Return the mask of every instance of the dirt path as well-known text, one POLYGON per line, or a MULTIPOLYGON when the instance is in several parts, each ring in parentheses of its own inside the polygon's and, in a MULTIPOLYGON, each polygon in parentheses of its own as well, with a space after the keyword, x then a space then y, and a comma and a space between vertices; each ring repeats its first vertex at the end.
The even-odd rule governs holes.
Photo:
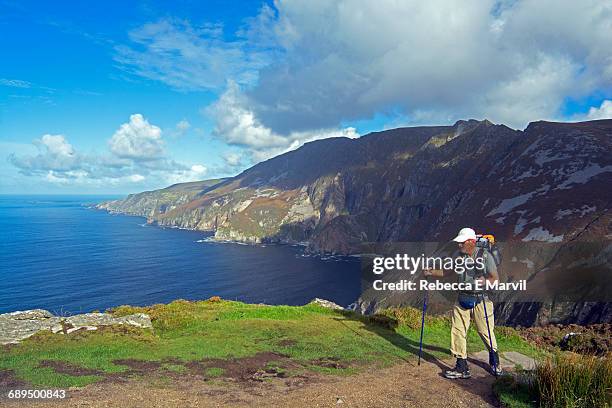
POLYGON ((475 363, 471 365, 473 379, 449 381, 440 375, 443 363, 426 362, 419 367, 411 361, 383 369, 371 369, 356 375, 348 376, 319 376, 283 379, 278 378, 268 381, 248 383, 218 383, 187 378, 170 381, 166 379, 131 380, 124 382, 94 384, 79 390, 69 391, 69 398, 65 400, 40 402, 24 401, 3 402, 6 407, 40 406, 45 407, 213 407, 382 407, 485 407, 498 406, 491 389, 493 377, 475 363))

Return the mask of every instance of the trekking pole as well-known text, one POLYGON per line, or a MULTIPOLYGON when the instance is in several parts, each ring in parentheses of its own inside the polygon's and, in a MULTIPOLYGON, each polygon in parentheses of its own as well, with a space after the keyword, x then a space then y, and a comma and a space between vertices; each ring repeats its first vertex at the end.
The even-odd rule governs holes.
MULTIPOLYGON (((418 362, 418 366, 420 366, 420 364, 422 356, 423 340, 424 332, 424 324, 426 313, 428 298, 429 291, 425 291, 425 296, 424 294, 422 313, 421 327, 420 336, 419 349, 418 362)), ((436 250, 431 256, 438 254, 441 250, 445 248, 447 244, 446 244, 436 250)))
POLYGON ((422 355, 423 337, 424 333, 424 322, 426 313, 428 296, 428 291, 426 291, 424 296, 422 314, 421 328, 420 335, 419 351, 418 360, 418 366, 420 366, 421 359, 422 355))
POLYGON ((490 347, 490 357, 492 361, 493 365, 493 372, 496 377, 497 375, 497 361, 496 363, 493 347, 491 333, 490 327, 487 310, 486 307, 486 301, 484 293, 482 296, 483 300, 483 305, 488 332, 490 347))

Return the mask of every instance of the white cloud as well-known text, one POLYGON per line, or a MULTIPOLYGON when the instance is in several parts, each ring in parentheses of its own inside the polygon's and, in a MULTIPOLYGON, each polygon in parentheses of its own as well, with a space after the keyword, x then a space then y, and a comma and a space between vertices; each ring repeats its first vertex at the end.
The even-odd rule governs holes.
POLYGON ((130 181, 137 182, 139 182, 145 180, 145 177, 139 174, 134 174, 130 176, 129 177, 130 181))
POLYGON ((265 51, 258 48, 256 44, 251 44, 240 38, 233 41, 224 41, 223 36, 223 27, 219 25, 194 26, 189 21, 174 19, 163 19, 156 22, 147 24, 129 33, 131 46, 123 45, 116 48, 115 60, 119 62, 122 68, 137 75, 163 82, 174 88, 182 90, 217 90, 223 88, 228 77, 242 84, 256 83, 258 70, 265 66, 269 59, 265 51))
POLYGON ((205 111, 215 122, 214 134, 233 145, 246 146, 255 156, 283 150, 300 140, 336 132, 340 123, 391 113, 405 123, 450 123, 463 118, 485 118, 521 129, 531 120, 557 119, 567 98, 580 99, 599 89, 612 89, 612 56, 609 45, 612 34, 612 3, 595 0, 577 2, 569 0, 467 0, 460 3, 449 0, 420 1, 320 0, 316 2, 276 0, 273 7, 264 5, 257 16, 250 18, 227 40, 220 25, 197 26, 187 21, 168 18, 142 26, 130 33, 131 45, 118 47, 116 58, 124 68, 144 77, 161 81, 177 89, 222 91, 220 98, 205 111))
POLYGON ((190 129, 191 125, 190 124, 187 120, 182 120, 177 123, 176 128, 179 132, 183 133, 190 129))
POLYGON ((325 129, 297 132, 292 132, 286 139, 288 142, 283 146, 267 149, 253 149, 250 151, 251 155, 251 159, 254 163, 271 158, 278 155, 294 150, 309 142, 321 139, 336 137, 341 137, 356 138, 360 136, 354 127, 348 127, 341 129, 325 129))
POLYGON ((214 135, 220 136, 229 144, 261 148, 279 147, 286 144, 287 140, 281 136, 273 133, 270 129, 263 126, 257 119, 252 111, 247 106, 248 101, 244 97, 236 83, 232 81, 230 81, 226 90, 220 97, 218 101, 206 109, 204 113, 212 117, 215 121, 214 135))
POLYGON ((612 3, 595 0, 467 0, 459 3, 451 0, 370 1, 366 0, 276 0, 273 7, 265 5, 227 40, 221 25, 195 25, 187 21, 168 18, 142 26, 130 33, 131 45, 118 47, 116 58, 124 68, 138 75, 163 82, 177 89, 222 91, 220 98, 205 111, 216 121, 214 133, 233 145, 246 146, 255 154, 283 150, 298 140, 337 131, 339 124, 383 114, 406 123, 451 123, 458 119, 483 117, 521 129, 531 120, 559 119, 564 102, 569 98, 580 99, 600 89, 612 89, 612 57, 608 40, 612 37, 612 3))
POLYGON ((69 171, 78 168, 80 158, 75 152, 72 146, 63 135, 55 135, 47 134, 38 139, 34 140, 33 144, 38 148, 38 155, 27 155, 18 157, 14 155, 9 155, 9 161, 18 167, 35 171, 38 169, 54 169, 60 171, 69 171))
POLYGON ((167 184, 172 184, 193 181, 197 181, 205 179, 208 169, 204 165, 196 164, 187 169, 181 170, 177 170, 166 174, 164 179, 167 184))
POLYGON ((122 125, 109 140, 109 152, 101 154, 83 154, 77 151, 63 135, 45 135, 33 142, 38 149, 38 154, 9 155, 9 161, 25 176, 38 176, 50 183, 58 185, 85 185, 99 187, 136 184, 141 184, 146 181, 157 186, 189 181, 202 180, 207 173, 207 168, 201 164, 188 165, 174 161, 166 156, 163 149, 162 133, 159 127, 152 125, 140 114, 130 115, 130 121, 122 125))
POLYGON ((238 166, 241 164, 241 160, 242 158, 240 154, 236 153, 230 153, 232 152, 225 154, 223 157, 224 162, 229 166, 233 167, 238 166))
POLYGON ((19 88, 31 88, 32 86, 31 82, 21 80, 13 79, 0 78, 0 85, 3 86, 19 88))
POLYGON ((601 87, 609 89, 612 84, 612 58, 608 41, 612 36, 612 4, 594 0, 583 2, 547 0, 525 0, 501 4, 494 1, 466 1, 459 3, 446 0, 418 1, 386 1, 330 0, 313 3, 300 1, 277 1, 278 17, 265 27, 283 51, 282 58, 260 73, 260 83, 247 92, 248 104, 260 123, 278 133, 285 134, 291 131, 334 126, 344 120, 364 118, 393 107, 409 118, 417 112, 439 112, 438 116, 454 120, 465 117, 485 117, 521 128, 530 120, 556 117, 566 97, 582 97, 601 87))
POLYGON ((158 159, 164 155, 164 143, 162 139, 160 128, 151 124, 140 114, 134 114, 130 116, 130 121, 121 125, 109 141, 110 150, 118 157, 123 158, 128 158, 136 160, 145 160, 158 159))
MULTIPOLYGON (((115 58, 123 69, 140 76, 162 82, 178 90, 220 92, 219 99, 203 111, 214 121, 213 135, 228 144, 244 149, 244 156, 226 155, 223 159, 228 167, 259 160, 296 148, 309 140, 337 136, 357 137, 356 129, 341 129, 339 124, 380 115, 402 124, 451 123, 458 119, 474 117, 521 128, 534 119, 559 119, 564 100, 585 98, 595 91, 612 89, 612 55, 608 41, 612 36, 612 3, 595 0, 466 0, 459 3, 448 0, 371 1, 367 0, 276 0, 273 7, 266 6, 228 38, 221 25, 197 25, 189 21, 166 18, 129 32, 130 43, 116 48, 115 58)), ((77 153, 64 137, 38 141, 39 155, 12 156, 10 160, 24 172, 76 179, 98 173, 117 181, 125 174, 140 175, 148 180, 155 174, 171 179, 201 177, 207 169, 177 163, 166 156, 161 130, 136 114, 111 137, 109 154, 92 157, 77 153)), ((590 119, 609 117, 612 104, 608 99, 585 115, 590 119)), ((183 120, 164 134, 182 134, 192 127, 183 120)), ((3 79, 0 86, 30 86, 24 81, 3 79)))
POLYGON ((57 177, 55 176, 55 172, 53 170, 49 170, 45 176, 45 180, 51 183, 60 184, 65 184, 69 182, 68 178, 61 177, 57 177))
POLYGON ((71 144, 67 142, 64 136, 60 135, 54 135, 46 134, 40 139, 40 144, 44 146, 51 155, 58 157, 70 158, 74 156, 74 150, 71 144))
POLYGON ((174 126, 175 127, 171 129, 166 133, 172 137, 177 138, 184 136, 191 128, 192 127, 189 121, 188 121, 184 119, 180 121, 174 126))
POLYGON ((520 76, 515 77, 492 88, 484 96, 482 101, 483 105, 476 105, 477 110, 487 117, 494 118, 503 123, 521 128, 531 121, 538 119, 548 120, 555 119, 566 95, 572 94, 574 86, 574 81, 580 70, 580 66, 569 59, 542 54, 534 59, 529 67, 525 67, 520 76))
POLYGON ((195 174, 202 174, 206 173, 207 170, 205 166, 198 164, 191 166, 191 171, 195 174))
POLYGON ((212 134, 231 145, 246 147, 251 155, 251 161, 257 162, 297 148, 307 142, 319 139, 333 137, 355 137, 359 136, 354 128, 338 129, 333 128, 291 132, 287 134, 280 134, 263 125, 248 106, 248 102, 236 83, 229 81, 227 90, 221 96, 217 102, 205 109, 203 113, 213 119, 216 124, 212 134))
POLYGON ((591 107, 585 118, 589 120, 606 119, 612 119, 612 100, 604 100, 599 107, 591 107))

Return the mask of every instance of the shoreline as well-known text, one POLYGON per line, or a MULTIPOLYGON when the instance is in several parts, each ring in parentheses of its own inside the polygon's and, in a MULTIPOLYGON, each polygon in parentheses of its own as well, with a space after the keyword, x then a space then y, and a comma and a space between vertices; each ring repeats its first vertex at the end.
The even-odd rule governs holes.
POLYGON ((0 292, 6 300, 0 309, 0 313, 37 308, 43 308, 60 315, 103 310, 125 304, 144 305, 184 298, 196 300, 216 295, 245 302, 263 302, 273 305, 301 305, 318 295, 346 306, 355 301, 360 293, 358 265, 343 257, 325 258, 305 252, 305 243, 252 244, 215 239, 210 231, 176 232, 162 228, 180 228, 158 225, 161 229, 142 230, 141 225, 150 226, 142 215, 93 211, 100 210, 91 199, 59 199, 48 204, 30 204, 31 199, 14 199, 14 204, 7 210, 9 215, 20 211, 21 205, 34 208, 31 220, 15 218, 15 228, 22 228, 24 232, 13 248, 18 252, 21 247, 23 256, 16 256, 5 265, 14 283, 0 292), (40 225, 55 224, 53 249, 46 244, 40 225), (223 247, 209 244, 228 244, 256 246, 264 249, 233 246, 223 247), (22 257, 27 257, 27 264, 20 265, 22 257), (122 215, 114 219, 108 215, 122 215))
POLYGON ((215 238, 215 230, 203 230, 183 227, 176 225, 162 225, 146 216, 111 210, 99 207, 100 203, 96 203, 83 206, 96 211, 101 211, 114 216, 130 216, 144 218, 146 222, 141 226, 151 226, 164 229, 174 229, 206 233, 211 233, 212 235, 196 242, 203 242, 225 244, 230 244, 254 246, 260 246, 264 247, 270 245, 300 247, 304 249, 304 254, 308 257, 316 257, 325 261, 330 260, 339 261, 343 260, 348 261, 352 261, 352 259, 341 259, 344 258, 356 258, 360 259, 365 255, 360 253, 352 254, 340 254, 333 252, 314 251, 310 249, 310 241, 303 241, 297 242, 293 241, 257 242, 226 239, 215 238))

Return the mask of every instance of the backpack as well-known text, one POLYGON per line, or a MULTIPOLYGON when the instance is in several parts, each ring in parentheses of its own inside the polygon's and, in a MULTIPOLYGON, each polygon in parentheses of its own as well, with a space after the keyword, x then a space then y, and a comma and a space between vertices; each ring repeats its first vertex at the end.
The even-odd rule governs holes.
MULTIPOLYGON (((490 234, 483 234, 481 235, 477 235, 476 245, 478 249, 478 256, 482 256, 484 251, 488 251, 492 256, 496 266, 500 266, 502 259, 501 249, 496 245, 494 236, 490 234)), ((459 292, 458 300, 459 304, 465 309, 472 309, 484 299, 484 297, 472 294, 460 293, 459 292)))
POLYGON ((490 252, 497 267, 502 263, 502 256, 501 251, 497 245, 496 245, 494 236, 490 234, 480 234, 482 235, 477 235, 477 239, 476 244, 478 248, 484 248, 490 252))

